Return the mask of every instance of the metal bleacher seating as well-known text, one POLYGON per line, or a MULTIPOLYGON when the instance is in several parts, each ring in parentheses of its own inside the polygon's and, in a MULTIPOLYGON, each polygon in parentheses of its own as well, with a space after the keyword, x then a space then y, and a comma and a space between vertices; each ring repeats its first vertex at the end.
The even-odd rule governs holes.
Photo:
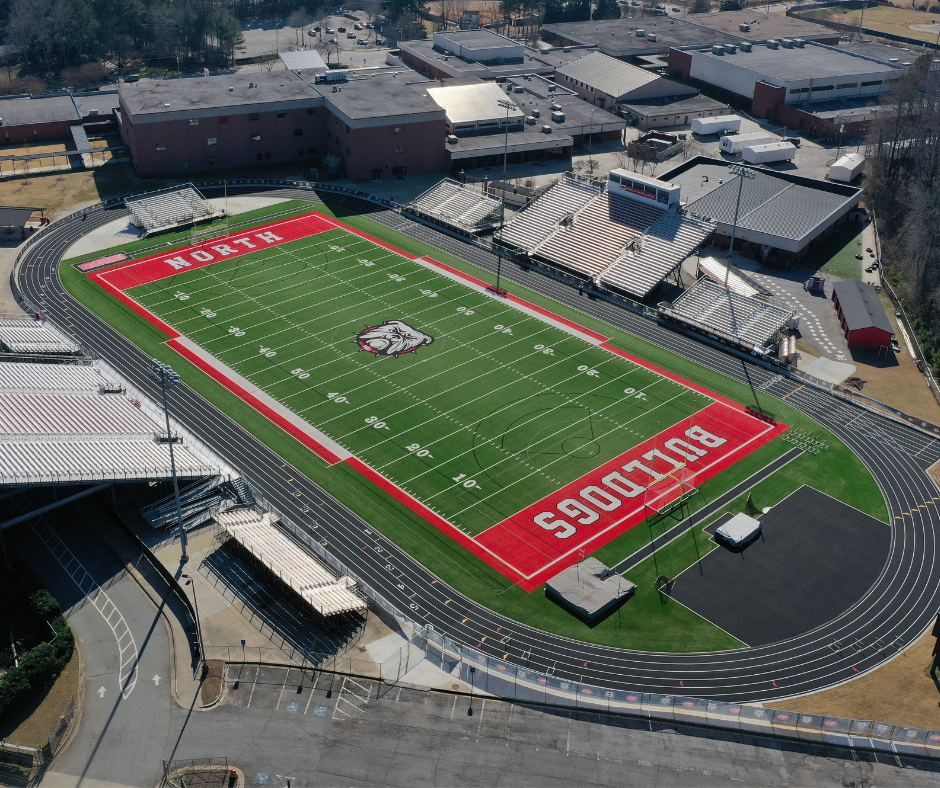
POLYGON ((682 320, 707 327, 754 346, 761 347, 771 340, 789 321, 793 313, 755 298, 748 297, 703 278, 676 300, 667 313, 682 320))
POLYGON ((74 354, 80 351, 79 345, 47 327, 43 323, 27 317, 8 319, 0 319, 0 348, 10 353, 37 354, 74 354))
MULTIPOLYGON (((93 365, 9 362, 0 362, 0 484, 17 484, 169 478, 171 474, 169 449, 163 427, 151 418, 139 402, 126 396, 122 388, 109 380, 93 365)), ((180 478, 200 478, 217 475, 220 471, 181 442, 173 446, 177 470, 180 478)))
POLYGON ((347 576, 338 577, 276 525, 276 517, 253 507, 221 510, 214 516, 222 532, 233 539, 256 558, 323 617, 356 611, 366 611, 366 601, 357 591, 355 582, 347 576))
POLYGON ((529 252, 556 231, 559 223, 567 217, 576 214, 588 203, 603 192, 601 186, 573 179, 565 179, 549 189, 539 197, 534 200, 503 228, 500 239, 503 244, 529 252))
POLYGON ((448 179, 444 179, 415 199, 410 207, 417 212, 431 217, 443 223, 467 230, 476 231, 493 227, 498 221, 500 213, 500 202, 470 190, 458 182, 448 179))
POLYGON ((190 183, 182 186, 169 188, 142 196, 125 199, 125 205, 131 213, 135 224, 141 231, 142 236, 170 228, 194 224, 221 216, 223 212, 216 208, 199 193, 190 183))

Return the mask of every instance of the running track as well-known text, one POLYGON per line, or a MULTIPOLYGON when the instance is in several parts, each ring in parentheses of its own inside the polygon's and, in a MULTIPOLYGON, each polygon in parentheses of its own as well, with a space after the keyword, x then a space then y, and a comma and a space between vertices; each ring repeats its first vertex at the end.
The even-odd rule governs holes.
MULTIPOLYGON (((576 291, 542 276, 504 264, 504 277, 771 395, 782 398, 826 426, 851 447, 874 474, 887 500, 895 535, 884 571, 866 595, 838 618, 796 638, 763 647, 716 653, 676 654, 637 652, 577 642, 521 625, 461 596, 288 465, 276 454, 185 385, 175 389, 171 406, 176 417, 253 482, 277 508, 301 525, 312 522, 302 509, 314 502, 317 518, 334 554, 404 611, 415 603, 414 619, 497 658, 509 651, 509 660, 585 683, 637 691, 729 700, 770 702, 845 682, 893 657, 924 632, 940 607, 940 516, 935 505, 924 505, 939 493, 924 471, 940 458, 940 440, 685 337, 640 316, 601 301, 579 298, 576 291), (297 490, 307 503, 298 507, 297 490)), ((128 214, 123 206, 89 212, 85 222, 79 218, 47 230, 23 255, 12 277, 24 297, 50 319, 107 360, 155 400, 160 394, 148 377, 150 358, 63 290, 58 274, 59 261, 70 245, 83 234, 128 214)), ((386 225, 482 267, 495 270, 494 256, 357 198, 251 185, 244 191, 281 191, 279 196, 327 203, 357 210, 386 225)))

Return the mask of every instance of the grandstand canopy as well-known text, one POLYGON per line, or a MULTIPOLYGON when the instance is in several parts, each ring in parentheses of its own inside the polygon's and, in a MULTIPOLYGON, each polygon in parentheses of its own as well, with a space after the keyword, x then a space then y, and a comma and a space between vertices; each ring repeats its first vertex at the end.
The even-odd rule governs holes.
POLYGON ((702 275, 723 286, 727 283, 728 288, 742 295, 750 297, 768 297, 773 294, 755 280, 745 274, 736 266, 731 263, 729 259, 721 259, 710 257, 702 257, 699 261, 699 270, 702 275))
POLYGON ((218 209, 202 196, 194 186, 187 184, 124 199, 125 204, 133 217, 133 222, 141 231, 142 236, 182 226, 192 225, 222 216, 224 212, 218 209))
POLYGON ((746 296, 717 284, 708 278, 702 278, 669 307, 664 308, 665 313, 684 322, 708 329, 748 345, 763 347, 783 328, 787 325, 793 316, 793 312, 772 305, 758 299, 746 296))
POLYGON ((500 212, 500 202, 473 191, 454 180, 444 179, 415 199, 409 206, 413 211, 459 229, 474 232, 492 228, 498 224, 500 212))

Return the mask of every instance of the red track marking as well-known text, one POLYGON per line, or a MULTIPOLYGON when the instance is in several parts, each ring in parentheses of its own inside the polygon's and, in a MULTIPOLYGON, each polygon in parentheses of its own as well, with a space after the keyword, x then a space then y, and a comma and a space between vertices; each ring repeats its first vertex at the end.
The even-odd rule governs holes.
MULTIPOLYGON (((769 425, 736 408, 720 403, 713 403, 695 415, 693 423, 685 419, 528 507, 476 537, 475 541, 523 576, 520 586, 528 591, 579 560, 579 555, 587 555, 644 520, 652 512, 658 511, 679 498, 684 486, 699 486, 785 430, 782 425, 769 425), (674 468, 667 462, 657 457, 649 461, 640 459, 643 454, 657 448, 663 452, 664 443, 672 439, 691 440, 685 434, 693 426, 725 440, 721 446, 706 449, 708 453, 681 469, 681 479, 667 475, 649 485, 646 492, 631 498, 601 486, 601 478, 618 471, 635 483, 645 487, 649 479, 643 470, 625 471, 621 467, 630 461, 639 459, 658 473, 670 473, 674 468), (557 507, 567 500, 581 501, 579 493, 589 487, 600 489, 601 504, 606 492, 622 502, 611 511, 603 511, 598 505, 591 508, 599 516, 592 522, 584 523, 574 518, 589 519, 576 511, 573 515, 562 514, 557 507), (565 534, 564 523, 574 526, 577 530, 565 539, 555 534, 565 534), (547 512, 553 513, 541 527, 534 518, 547 512)), ((698 448, 706 447, 691 441, 698 448)))
POLYGON ((252 407, 270 420, 331 465, 339 463, 341 459, 315 440, 219 371, 203 359, 190 351, 176 340, 172 339, 166 344, 252 407))
POLYGON ((220 236, 214 239, 201 242, 194 246, 181 246, 169 251, 114 267, 91 276, 101 283, 106 283, 121 291, 176 275, 180 273, 307 237, 331 229, 333 224, 319 214, 311 213, 254 228, 228 236, 220 236))

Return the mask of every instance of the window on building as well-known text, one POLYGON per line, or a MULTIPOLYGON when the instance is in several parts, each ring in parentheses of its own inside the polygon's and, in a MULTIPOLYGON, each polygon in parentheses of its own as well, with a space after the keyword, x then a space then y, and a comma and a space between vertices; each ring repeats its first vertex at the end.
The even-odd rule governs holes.
POLYGON ((260 152, 258 152, 256 156, 256 157, 258 161, 262 161, 263 159, 263 154, 260 152))
POLYGON ((404 126, 402 125, 396 125, 394 128, 394 133, 400 133, 404 131, 404 126))
POLYGON ((270 151, 266 151, 265 153, 265 157, 266 159, 270 159, 271 157, 271 153, 270 151))
POLYGON ((344 124, 345 125, 345 129, 347 134, 350 133, 350 128, 348 125, 344 124))
POLYGON ((189 125, 192 126, 199 126, 199 119, 190 119, 189 121, 189 125))
POLYGON ((261 139, 261 135, 259 134, 252 134, 251 136, 251 140, 254 141, 260 141, 261 139))
POLYGON ((882 84, 882 80, 876 80, 874 81, 865 81, 861 82, 861 87, 877 86, 882 84))
POLYGON ((208 165, 212 166, 213 164, 214 166, 214 159, 210 158, 209 160, 208 158, 208 165))
POLYGON ((225 165, 229 164, 228 163, 228 157, 223 157, 222 162, 225 165))
POLYGON ((811 92, 815 92, 830 91, 834 89, 834 85, 825 85, 821 86, 815 86, 811 88, 811 92))
POLYGON ((184 161, 183 163, 183 167, 187 169, 189 168, 189 163, 188 161, 184 161))
POLYGON ((789 90, 790 95, 791 94, 798 94, 802 93, 809 92, 809 88, 803 87, 805 88, 793 88, 789 90))
POLYGON ((256 121, 260 118, 258 113, 249 113, 248 116, 248 120, 251 121, 256 121))
POLYGON ((845 89, 853 89, 858 87, 858 83, 844 83, 836 85, 836 89, 842 90, 845 89))
POLYGON ((167 150, 167 146, 166 143, 161 142, 157 142, 159 143, 156 143, 156 149, 159 150, 167 150))
POLYGON ((346 150, 348 155, 351 155, 351 151, 350 146, 346 146, 346 150))
POLYGON ((306 111, 307 116, 311 116, 315 115, 316 110, 314 109, 316 108, 307 108, 306 111))
POLYGON ((304 152, 302 149, 298 151, 298 156, 302 157, 304 156, 304 152))
POLYGON ((293 134, 295 137, 299 137, 303 136, 303 129, 301 128, 298 128, 294 129, 293 134))
POLYGON ((405 150, 404 146, 396 146, 395 149, 395 153, 398 154, 402 154, 406 151, 405 150))
POLYGON ((375 181, 381 180, 382 172, 381 168, 376 169, 372 169, 371 172, 372 180, 375 181))
POLYGON ((217 138, 211 137, 207 139, 207 144, 208 146, 212 146, 217 145, 218 141, 217 138))
POLYGON ((406 166, 397 166, 392 168, 392 172, 394 177, 406 177, 406 166))
POLYGON ((277 111, 276 116, 278 118, 284 118, 288 115, 287 114, 286 110, 281 110, 277 111))
POLYGON ((229 121, 229 116, 220 116, 218 119, 218 123, 221 124, 227 124, 229 121))
POLYGON ((318 154, 318 148, 317 146, 313 146, 308 149, 308 154, 310 155, 314 155, 318 154))

